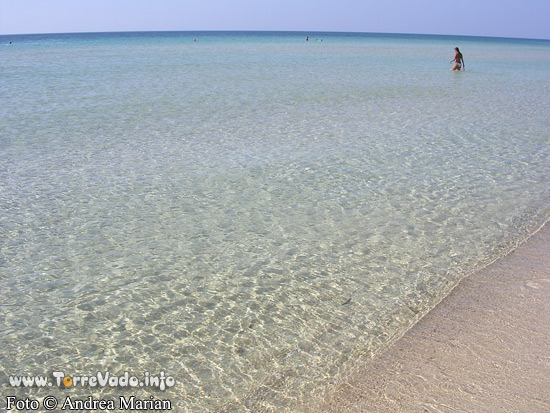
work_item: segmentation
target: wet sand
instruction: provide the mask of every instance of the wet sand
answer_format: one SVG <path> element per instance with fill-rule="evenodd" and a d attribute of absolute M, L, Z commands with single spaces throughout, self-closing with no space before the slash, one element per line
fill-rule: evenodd
<path fill-rule="evenodd" d="M 530 413 L 550 412 L 550 223 L 548 223 L 512 253 L 465 279 L 437 306 L 392 346 L 359 368 L 355 374 L 337 387 L 335 392 L 318 406 L 311 406 L 311 411 L 320 412 L 522 412 Z"/>

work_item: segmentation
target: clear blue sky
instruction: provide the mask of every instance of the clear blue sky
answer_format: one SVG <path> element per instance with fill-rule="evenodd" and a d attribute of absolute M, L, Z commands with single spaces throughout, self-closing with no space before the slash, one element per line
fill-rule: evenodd
<path fill-rule="evenodd" d="M 470 35 L 550 39 L 550 0 L 0 0 L 0 34 L 114 31 L 187 30 L 269 30 L 332 31 L 411 33 Z"/>

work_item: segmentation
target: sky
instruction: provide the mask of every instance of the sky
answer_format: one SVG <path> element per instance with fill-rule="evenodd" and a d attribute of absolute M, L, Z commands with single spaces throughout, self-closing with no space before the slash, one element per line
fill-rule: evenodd
<path fill-rule="evenodd" d="M 0 34 L 133 31 L 253 30 L 368 32 L 391 33 L 440 34 L 550 39 L 550 0 L 0 0 Z"/>

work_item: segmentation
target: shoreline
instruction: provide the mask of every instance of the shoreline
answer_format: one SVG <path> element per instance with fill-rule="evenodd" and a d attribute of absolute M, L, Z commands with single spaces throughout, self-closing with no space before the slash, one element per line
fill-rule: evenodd
<path fill-rule="evenodd" d="M 550 303 L 550 222 L 546 222 L 539 230 L 508 254 L 460 281 L 445 298 L 389 347 L 354 369 L 354 373 L 342 381 L 324 400 L 308 408 L 305 412 L 445 412 L 458 411 L 481 412 L 550 412 Z"/>

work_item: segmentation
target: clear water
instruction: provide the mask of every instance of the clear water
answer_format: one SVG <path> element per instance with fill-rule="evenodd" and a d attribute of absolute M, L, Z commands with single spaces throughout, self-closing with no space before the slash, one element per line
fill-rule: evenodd
<path fill-rule="evenodd" d="M 460 278 L 510 250 L 550 216 L 550 42 L 529 40 L 314 33 L 306 43 L 304 33 L 124 33 L 1 37 L 0 58 L 0 376 L 4 395 L 120 395 L 121 389 L 13 389 L 6 385 L 9 374 L 44 374 L 60 369 L 71 374 L 167 372 L 178 384 L 164 392 L 141 389 L 134 394 L 172 399 L 176 411 L 295 411 L 323 393 L 352 366 L 398 336 L 443 297 Z M 467 72 L 449 72 L 454 46 L 462 47 Z"/>

